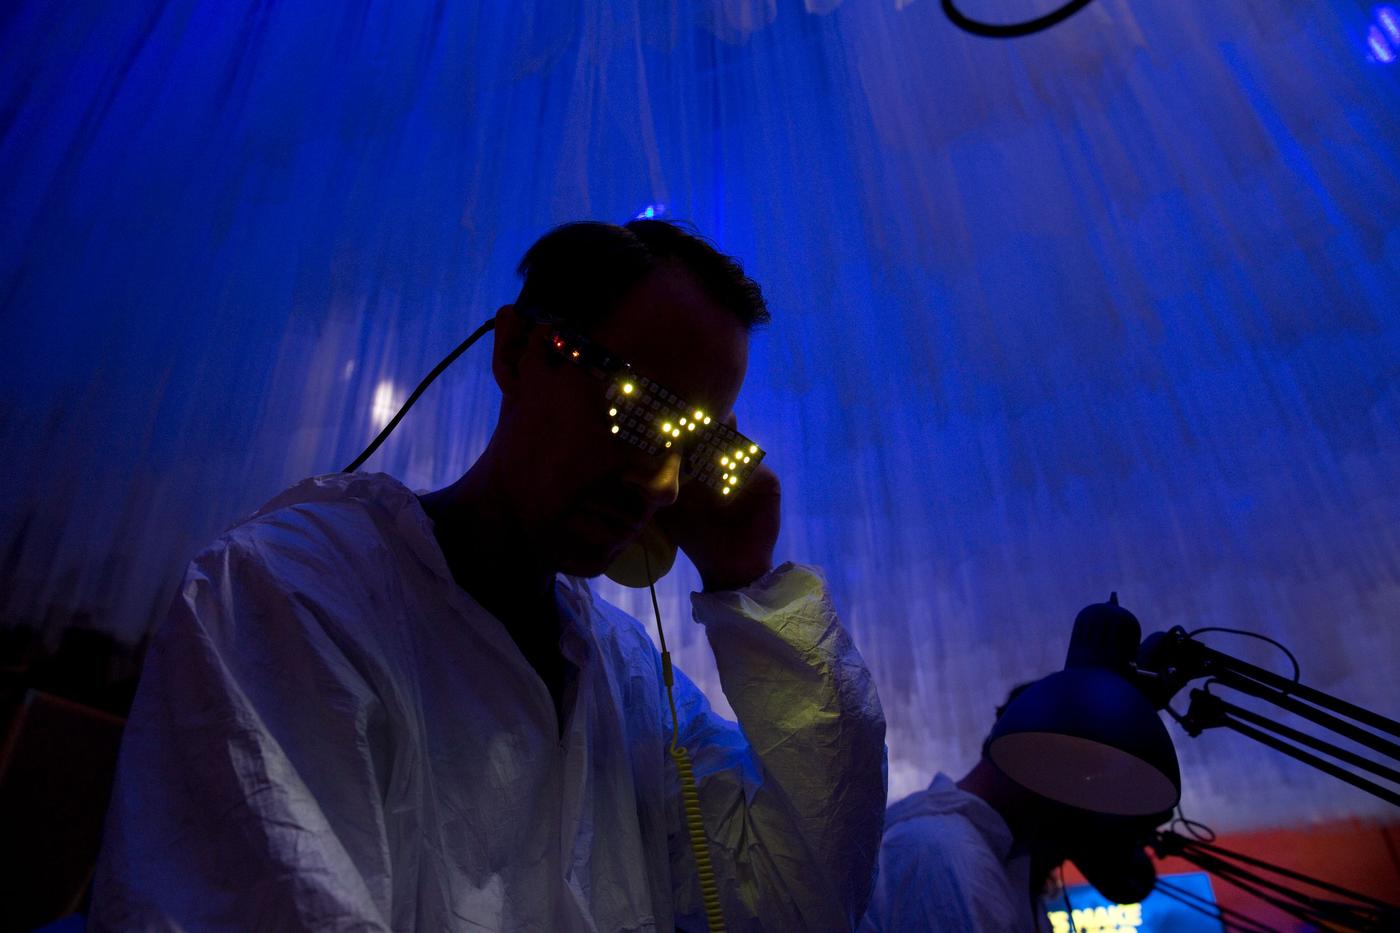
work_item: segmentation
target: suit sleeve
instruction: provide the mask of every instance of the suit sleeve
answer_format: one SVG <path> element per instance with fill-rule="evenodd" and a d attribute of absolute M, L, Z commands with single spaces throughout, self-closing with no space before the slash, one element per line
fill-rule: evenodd
<path fill-rule="evenodd" d="M 677 674 L 682 740 L 694 761 L 703 815 L 729 929 L 851 930 L 859 920 L 870 894 L 883 822 L 886 791 L 885 722 L 869 671 L 836 614 L 818 572 L 788 563 L 741 591 L 694 595 L 694 618 L 706 627 L 724 692 L 739 719 L 737 725 L 718 717 L 691 681 Z M 678 808 L 673 808 L 672 855 L 677 921 L 684 929 L 704 929 L 703 911 L 684 822 Z"/>

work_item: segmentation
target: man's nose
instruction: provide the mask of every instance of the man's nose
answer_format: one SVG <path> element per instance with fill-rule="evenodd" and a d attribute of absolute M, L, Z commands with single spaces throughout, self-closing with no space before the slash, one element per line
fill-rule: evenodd
<path fill-rule="evenodd" d="M 653 511 L 674 504 L 678 495 L 682 458 L 680 453 L 668 450 L 664 454 L 652 455 L 639 453 L 631 458 L 624 476 L 626 482 L 640 493 Z"/>

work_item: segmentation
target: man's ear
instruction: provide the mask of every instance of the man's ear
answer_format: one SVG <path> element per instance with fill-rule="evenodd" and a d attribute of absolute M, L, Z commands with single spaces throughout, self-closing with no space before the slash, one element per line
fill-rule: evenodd
<path fill-rule="evenodd" d="M 508 398 L 515 394 L 520 380 L 520 366 L 528 347 L 533 324 L 518 312 L 513 304 L 507 304 L 498 309 L 495 317 L 492 368 L 494 378 L 503 395 Z"/>

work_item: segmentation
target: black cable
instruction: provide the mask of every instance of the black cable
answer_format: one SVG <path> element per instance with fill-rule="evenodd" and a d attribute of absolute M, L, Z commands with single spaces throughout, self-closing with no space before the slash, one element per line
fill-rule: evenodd
<path fill-rule="evenodd" d="M 1093 0 L 1070 0 L 1062 6 L 1042 16 L 1019 23 L 1003 24 L 993 24 L 972 19 L 961 12 L 952 0 L 942 0 L 942 10 L 954 25 L 967 32 L 987 38 L 1013 38 L 1025 36 L 1046 30 L 1064 21 L 1087 6 Z"/>
<path fill-rule="evenodd" d="M 1061 864 L 1057 869 L 1062 897 L 1065 904 L 1071 933 L 1078 933 L 1076 924 L 1073 917 L 1073 907 L 1069 896 L 1068 887 L 1064 880 L 1063 865 Z"/>
<path fill-rule="evenodd" d="M 436 378 L 483 335 L 494 327 L 494 318 L 484 323 L 456 348 L 450 353 L 424 378 L 395 415 L 361 454 L 341 472 L 352 472 L 359 468 L 380 446 L 403 418 L 409 409 Z"/>
<path fill-rule="evenodd" d="M 1185 828 L 1191 840 L 1199 843 L 1208 844 L 1216 842 L 1218 835 L 1209 825 L 1185 817 L 1179 801 L 1175 809 L 1176 815 L 1168 825 L 1168 832 L 1174 832 L 1178 822 Z"/>
<path fill-rule="evenodd" d="M 1396 910 L 1395 905 L 1347 888 L 1285 868 L 1221 846 L 1197 840 L 1188 844 L 1204 850 L 1219 858 L 1235 860 L 1303 883 L 1334 894 L 1353 899 L 1380 910 Z"/>
<path fill-rule="evenodd" d="M 1348 889 L 1216 846 L 1196 842 L 1163 832 L 1154 846 L 1160 855 L 1174 855 L 1192 863 L 1212 876 L 1241 890 L 1279 910 L 1314 926 L 1358 930 L 1376 928 L 1382 917 L 1395 915 L 1393 907 Z M 1247 868 L 1245 864 L 1254 864 L 1262 871 L 1283 877 L 1300 884 L 1341 895 L 1350 901 L 1331 900 L 1290 887 Z M 1229 859 L 1236 859 L 1243 864 L 1237 864 Z"/>
<path fill-rule="evenodd" d="M 1297 902 L 1311 917 L 1309 922 L 1339 924 L 1355 929 L 1373 927 L 1384 918 L 1394 916 L 1395 906 L 1376 898 L 1215 844 L 1217 836 L 1211 827 L 1186 817 L 1178 804 L 1177 814 L 1165 831 L 1160 831 L 1153 846 L 1159 857 L 1174 855 L 1194 864 L 1214 876 L 1285 912 L 1300 915 L 1253 886 L 1261 884 Z M 1346 899 L 1351 902 L 1332 900 L 1289 888 L 1258 873 L 1265 872 Z M 1182 835 L 1174 831 L 1179 823 L 1190 835 Z M 1159 878 L 1158 887 L 1171 888 L 1162 884 Z M 1162 893 L 1172 896 L 1165 888 Z"/>
<path fill-rule="evenodd" d="M 1154 888 L 1165 896 L 1173 900 L 1219 921 L 1226 930 L 1236 929 L 1251 933 L 1274 933 L 1270 929 L 1242 913 L 1210 902 L 1201 896 L 1167 882 L 1159 877 Z M 1239 920 L 1233 918 L 1237 916 Z"/>
<path fill-rule="evenodd" d="M 1210 904 L 1202 898 L 1198 904 L 1180 895 L 1196 898 L 1200 896 L 1167 883 L 1159 876 L 1154 883 L 1154 890 L 1177 902 L 1219 921 L 1227 932 L 1233 928 L 1252 933 L 1249 929 L 1227 919 L 1225 915 L 1227 909 L 1217 904 Z M 1164 839 L 1167 833 L 1179 837 L 1182 843 L 1207 845 L 1216 841 L 1218 834 L 1207 824 L 1187 818 L 1178 801 L 1175 816 L 1164 833 L 1159 833 L 1159 839 Z M 1176 833 L 1174 828 L 1179 825 L 1186 830 L 1186 836 Z M 1239 914 L 1249 924 L 1257 923 L 1245 915 Z M 1183 857 L 1180 842 L 1177 847 L 1178 857 Z M 1158 856 L 1162 857 L 1163 851 L 1158 847 Z M 1260 929 L 1256 924 L 1255 930 Z"/>
<path fill-rule="evenodd" d="M 1220 632 L 1241 635 L 1268 642 L 1283 652 L 1289 659 L 1293 668 L 1292 680 L 1295 684 L 1299 683 L 1301 670 L 1300 665 L 1295 655 L 1282 643 L 1268 636 L 1245 630 L 1214 626 L 1207 626 L 1187 633 L 1187 638 L 1193 638 L 1201 633 L 1210 632 Z"/>
<path fill-rule="evenodd" d="M 1329 922 L 1351 925 L 1356 922 L 1355 914 L 1372 912 L 1360 906 L 1319 898 L 1288 886 L 1202 850 L 1184 848 L 1180 856 L 1194 863 L 1212 875 L 1247 892 L 1280 910 L 1306 922 L 1317 924 Z M 1338 918 L 1338 911 L 1349 916 Z M 1278 871 L 1272 865 L 1267 870 Z"/>
<path fill-rule="evenodd" d="M 1198 821 L 1191 820 L 1182 816 L 1177 816 L 1169 825 L 1169 830 L 1175 832 L 1175 828 L 1179 823 L 1186 831 L 1192 840 L 1208 844 L 1215 841 L 1217 836 L 1212 828 Z M 1203 834 L 1198 830 L 1204 830 Z"/>
<path fill-rule="evenodd" d="M 1218 907 L 1212 909 L 1207 902 L 1197 903 L 1162 887 L 1158 892 L 1164 897 L 1217 922 L 1224 933 L 1272 933 L 1277 933 L 1259 925 L 1244 926 L 1227 918 Z"/>
<path fill-rule="evenodd" d="M 1194 907 L 1198 910 L 1220 921 L 1227 930 L 1231 928 L 1248 931 L 1265 931 L 1265 933 L 1275 932 L 1241 911 L 1212 902 L 1203 896 L 1158 878 L 1156 889 L 1179 903 Z"/>
<path fill-rule="evenodd" d="M 1296 893 L 1280 895 L 1269 893 L 1269 889 L 1261 884 L 1261 880 L 1257 878 L 1246 879 L 1246 874 L 1231 872 L 1221 873 L 1217 864 L 1212 874 L 1229 884 L 1247 893 L 1280 911 L 1305 923 L 1319 925 L 1326 922 L 1328 918 L 1322 917 L 1312 905 L 1300 899 Z"/>

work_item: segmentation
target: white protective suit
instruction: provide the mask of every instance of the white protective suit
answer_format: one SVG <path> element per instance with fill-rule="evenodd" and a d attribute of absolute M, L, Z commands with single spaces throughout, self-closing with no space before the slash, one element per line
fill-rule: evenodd
<path fill-rule="evenodd" d="M 982 799 L 959 788 L 948 775 L 938 774 L 927 789 L 912 794 L 888 808 L 876 887 L 860 929 L 861 933 L 945 931 L 952 933 L 1027 933 L 1049 930 L 1045 909 L 1030 893 L 1030 857 L 1015 847 L 1012 834 L 1002 817 Z"/>
<path fill-rule="evenodd" d="M 658 654 L 639 622 L 594 597 L 583 579 L 559 579 L 563 653 L 578 670 L 561 740 L 552 698 L 502 625 L 455 583 L 414 493 L 383 473 L 310 478 L 275 499 L 194 559 L 172 611 L 151 646 L 123 744 L 93 896 L 93 929 L 442 931 L 483 930 L 599 931 L 704 929 L 698 884 L 667 746 L 671 731 Z M 706 627 L 724 689 L 744 728 L 717 717 L 694 684 L 677 671 L 676 693 L 683 743 L 694 761 L 723 904 L 731 929 L 851 929 L 869 895 L 884 806 L 884 721 L 870 676 L 812 570 L 788 564 L 741 591 L 693 595 L 694 618 Z"/>

